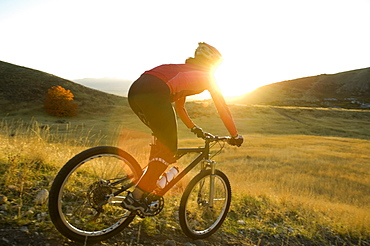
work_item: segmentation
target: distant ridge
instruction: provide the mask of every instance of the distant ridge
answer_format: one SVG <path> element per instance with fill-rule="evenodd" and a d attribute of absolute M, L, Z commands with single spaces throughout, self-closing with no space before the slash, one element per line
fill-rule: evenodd
<path fill-rule="evenodd" d="M 111 106 L 127 102 L 125 98 L 92 89 L 65 79 L 40 71 L 0 61 L 0 113 L 4 114 L 22 108 L 28 108 L 38 110 L 42 110 L 43 103 L 48 89 L 49 89 L 53 86 L 59 85 L 71 91 L 75 95 L 75 100 L 79 105 L 79 112 L 90 113 L 95 113 L 100 110 L 105 110 Z"/>
<path fill-rule="evenodd" d="M 244 95 L 237 100 L 238 103 L 255 104 L 263 104 L 287 106 L 308 106 L 331 107 L 358 108 L 370 108 L 370 67 L 333 74 L 324 74 L 280 82 L 261 87 L 250 93 Z"/>
<path fill-rule="evenodd" d="M 129 87 L 130 87 L 133 82 L 134 81 L 123 79 L 122 79 L 106 77 L 104 78 L 91 78 L 77 79 L 72 81 L 75 82 L 91 88 L 106 92 L 112 94 L 127 97 Z"/>

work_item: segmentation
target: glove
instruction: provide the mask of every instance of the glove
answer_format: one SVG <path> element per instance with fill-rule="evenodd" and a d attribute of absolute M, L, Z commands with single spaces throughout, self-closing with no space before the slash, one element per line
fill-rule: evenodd
<path fill-rule="evenodd" d="M 202 128 L 195 126 L 192 128 L 191 127 L 191 132 L 192 132 L 196 135 L 197 135 L 198 138 L 202 138 L 204 137 L 204 133 L 202 129 Z"/>
<path fill-rule="evenodd" d="M 233 137 L 228 140 L 228 144 L 239 147 L 241 146 L 244 140 L 242 136 L 240 135 L 235 136 L 237 137 Z"/>

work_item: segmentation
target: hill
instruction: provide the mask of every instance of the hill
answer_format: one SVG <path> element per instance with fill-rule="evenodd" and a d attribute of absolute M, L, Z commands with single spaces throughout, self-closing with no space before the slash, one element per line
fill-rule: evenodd
<path fill-rule="evenodd" d="M 117 95 L 125 95 L 131 82 L 127 80 L 120 80 L 107 78 L 101 79 L 81 79 L 74 82 L 40 71 L 0 61 L 0 114 L 5 115 L 26 108 L 28 113 L 43 111 L 42 106 L 47 90 L 53 86 L 59 85 L 71 91 L 75 96 L 75 100 L 79 105 L 79 114 L 84 113 L 90 114 L 104 113 L 109 112 L 112 107 L 119 105 L 127 106 L 127 100 Z M 282 106 L 338 107 L 347 108 L 370 108 L 370 68 L 366 68 L 333 74 L 325 74 L 285 81 L 275 83 L 261 87 L 252 92 L 238 98 L 230 101 L 235 103 L 246 104 L 260 104 Z M 107 91 L 116 95 L 111 94 L 100 91 L 101 90 Z"/>
<path fill-rule="evenodd" d="M 66 89 L 71 90 L 75 97 L 75 102 L 79 103 L 79 113 L 86 113 L 93 114 L 105 112 L 114 105 L 124 104 L 127 102 L 124 98 L 114 95 L 102 92 L 98 90 L 92 89 L 65 79 L 40 71 L 0 61 L 0 114 L 7 114 L 25 108 L 29 111 L 35 112 L 42 111 L 43 104 L 47 90 L 54 86 L 60 85 Z"/>
<path fill-rule="evenodd" d="M 280 82 L 261 87 L 252 92 L 245 95 L 236 100 L 238 103 L 249 104 L 264 104 L 280 106 L 303 106 L 326 107 L 361 108 L 370 108 L 370 68 L 366 68 L 333 74 L 323 74 L 315 76 L 302 78 Z"/>

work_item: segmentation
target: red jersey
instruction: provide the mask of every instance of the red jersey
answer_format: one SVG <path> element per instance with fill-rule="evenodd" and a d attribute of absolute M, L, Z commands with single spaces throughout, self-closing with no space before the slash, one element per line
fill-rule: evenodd
<path fill-rule="evenodd" d="M 168 64 L 159 66 L 145 72 L 144 74 L 150 74 L 155 76 L 159 78 L 167 84 L 170 89 L 171 97 L 171 101 L 173 102 L 182 97 L 198 94 L 206 90 L 212 91 L 214 86 L 213 80 L 212 80 L 208 71 L 204 69 L 204 67 L 188 63 L 186 64 Z"/>
<path fill-rule="evenodd" d="M 182 117 L 185 111 L 186 118 L 188 118 L 185 108 L 182 107 L 185 102 L 185 97 L 188 96 L 198 94 L 205 90 L 209 91 L 222 120 L 232 137 L 233 136 L 237 136 L 237 131 L 233 119 L 224 99 L 216 84 L 212 74 L 205 68 L 201 66 L 189 63 L 184 64 L 169 64 L 161 65 L 143 73 L 156 76 L 167 84 L 170 90 L 171 97 L 171 101 L 176 103 L 175 107 L 180 117 L 189 128 L 191 128 L 193 124 L 190 119 L 185 119 Z M 184 110 L 178 111 L 183 108 Z"/>

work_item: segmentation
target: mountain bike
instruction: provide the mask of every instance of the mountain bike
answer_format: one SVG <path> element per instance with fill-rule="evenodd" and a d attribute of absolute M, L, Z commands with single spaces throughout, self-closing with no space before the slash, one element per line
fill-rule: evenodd
<path fill-rule="evenodd" d="M 195 239 L 205 238 L 217 231 L 223 222 L 229 210 L 231 199 L 231 186 L 226 174 L 215 168 L 216 162 L 211 159 L 223 149 L 230 137 L 219 137 L 205 132 L 203 147 L 178 149 L 177 160 L 189 153 L 197 153 L 196 158 L 162 189 L 158 189 L 146 195 L 145 200 L 149 208 L 150 214 L 141 214 L 137 211 L 131 211 L 124 209 L 121 205 L 127 194 L 133 190 L 143 171 L 138 162 L 128 153 L 118 147 L 104 146 L 94 147 L 77 154 L 64 165 L 57 175 L 51 187 L 49 201 L 49 211 L 51 219 L 57 230 L 62 234 L 73 241 L 90 242 L 103 241 L 117 234 L 130 224 L 135 216 L 154 216 L 160 213 L 164 206 L 164 200 L 163 196 L 196 166 L 200 167 L 199 173 L 194 176 L 185 189 L 181 198 L 179 209 L 179 220 L 181 228 L 188 237 Z M 211 158 L 210 149 L 218 143 L 219 149 Z"/>

